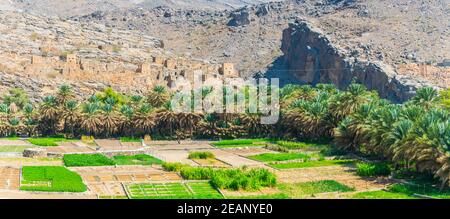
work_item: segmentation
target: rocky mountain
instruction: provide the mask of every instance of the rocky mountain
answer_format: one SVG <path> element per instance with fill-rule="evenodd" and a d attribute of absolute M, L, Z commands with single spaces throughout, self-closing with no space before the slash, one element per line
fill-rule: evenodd
<path fill-rule="evenodd" d="M 398 101 L 404 100 L 411 96 L 418 87 L 430 85 L 440 88 L 450 87 L 450 20 L 450 2 L 446 0 L 381 0 L 377 1 L 357 0 L 290 0 L 257 4 L 262 1 L 179 0 L 163 1 L 138 0 L 134 1 L 117 0 L 109 1 L 68 1 L 0 0 L 5 10 L 23 10 L 22 17 L 32 13 L 41 13 L 38 20 L 48 21 L 37 36 L 29 30 L 27 40 L 48 32 L 52 33 L 49 42 L 56 38 L 62 28 L 53 26 L 53 22 L 63 23 L 84 33 L 80 40 L 80 33 L 69 31 L 59 37 L 60 43 L 55 51 L 75 53 L 83 58 L 98 59 L 102 62 L 113 60 L 134 69 L 147 58 L 154 56 L 200 60 L 210 64 L 233 63 L 243 77 L 259 76 L 280 77 L 284 83 L 314 84 L 319 83 L 334 83 L 343 89 L 354 77 L 371 88 L 377 90 L 385 97 Z M 6 16 L 1 25 L 3 32 L 10 38 L 2 44 L 29 52 L 27 61 L 35 54 L 47 55 L 45 40 L 32 45 L 21 40 L 13 41 L 15 34 L 25 34 L 10 29 L 33 30 L 35 25 L 24 17 L 22 22 L 5 24 Z M 151 49 L 141 47 L 142 42 L 158 42 Z M 2 61 L 3 66 L 21 66 L 20 62 Z M 72 46 L 81 40 L 91 48 Z M 62 16 L 50 18 L 42 13 Z M 117 33 L 111 41 L 109 33 Z M 117 87 L 128 87 L 116 82 Z M 104 32 L 98 36 L 97 30 Z"/>
<path fill-rule="evenodd" d="M 248 5 L 264 3 L 270 0 L 69 0 L 0 0 L 0 9 L 17 10 L 39 14 L 64 17 L 85 15 L 97 11 L 111 11 L 116 9 L 139 8 L 145 8 L 149 9 L 162 6 L 175 9 L 206 10 L 225 10 L 236 9 Z"/>
<path fill-rule="evenodd" d="M 448 19 L 450 10 L 449 2 L 444 0 L 432 1 L 427 0 L 415 1 L 402 0 L 388 1 L 337 0 L 307 1 L 293 1 L 276 2 L 246 7 L 231 11 L 177 10 L 165 7 L 150 9 L 141 8 L 116 10 L 111 12 L 100 12 L 71 19 L 88 23 L 102 23 L 109 27 L 131 30 L 138 30 L 163 39 L 166 49 L 178 53 L 215 61 L 228 61 L 236 64 L 242 75 L 250 77 L 257 73 L 266 73 L 270 69 L 269 75 L 283 78 L 285 82 L 315 83 L 311 81 L 298 81 L 293 72 L 305 69 L 295 69 L 295 58 L 287 62 L 285 58 L 295 54 L 284 54 L 288 50 L 282 50 L 282 44 L 299 46 L 302 42 L 287 44 L 282 34 L 289 24 L 298 20 L 308 21 L 310 26 L 320 30 L 322 36 L 327 38 L 331 45 L 345 52 L 343 58 L 371 62 L 379 62 L 392 68 L 394 76 L 408 78 L 411 91 L 400 91 L 413 93 L 416 88 L 428 83 L 441 87 L 450 87 L 448 69 L 438 66 L 450 57 L 450 32 Z M 403 96 L 387 94 L 384 95 L 401 99 L 407 98 L 410 94 Z M 336 82 L 331 80 L 323 80 L 320 82 Z M 298 56 L 303 59 L 308 56 Z M 296 60 L 300 63 L 306 60 Z M 323 63 L 328 60 L 318 60 Z M 383 82 L 370 82 L 376 84 Z"/>

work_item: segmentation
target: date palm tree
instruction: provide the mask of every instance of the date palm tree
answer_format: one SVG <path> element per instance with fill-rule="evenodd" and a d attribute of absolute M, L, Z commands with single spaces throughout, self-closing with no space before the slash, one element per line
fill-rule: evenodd
<path fill-rule="evenodd" d="M 27 136 L 33 136 L 36 134 L 38 121 L 37 121 L 34 107 L 30 104 L 26 104 L 23 108 L 24 119 L 24 123 L 25 127 L 24 129 L 26 133 Z"/>
<path fill-rule="evenodd" d="M 73 137 L 75 136 L 75 132 L 79 127 L 80 121 L 82 118 L 82 116 L 80 112 L 79 113 L 78 102 L 74 100 L 68 100 L 64 105 L 62 109 L 61 116 L 63 123 L 63 132 Z"/>
<path fill-rule="evenodd" d="M 122 105 L 122 106 L 120 109 L 120 117 L 121 121 L 120 126 L 121 133 L 125 135 L 130 135 L 134 137 L 135 134 L 134 129 L 133 118 L 135 114 L 135 112 L 132 107 L 131 107 L 128 105 Z"/>
<path fill-rule="evenodd" d="M 70 85 L 64 84 L 60 86 L 56 97 L 56 100 L 59 105 L 64 106 L 65 103 L 70 100 L 74 98 L 75 95 L 74 94 Z"/>
<path fill-rule="evenodd" d="M 161 107 L 169 101 L 170 97 L 170 95 L 165 87 L 163 86 L 158 85 L 153 88 L 148 95 L 147 98 L 148 103 L 157 108 Z"/>
<path fill-rule="evenodd" d="M 80 127 L 84 132 L 86 134 L 89 136 L 94 135 L 98 135 L 102 127 L 102 122 L 101 118 L 99 114 L 99 108 L 98 104 L 94 103 L 86 103 L 83 107 L 82 116 L 82 120 L 80 126 Z"/>
<path fill-rule="evenodd" d="M 121 120 L 115 111 L 113 106 L 109 104 L 105 104 L 102 108 L 102 109 L 100 117 L 102 122 L 102 126 L 103 130 L 102 133 L 108 138 L 116 134 L 118 131 Z"/>
<path fill-rule="evenodd" d="M 55 97 L 51 95 L 44 97 L 43 102 L 41 105 L 39 114 L 40 116 L 40 120 L 39 124 L 40 130 L 42 130 L 44 135 L 45 134 L 49 135 L 53 135 L 57 132 L 59 124 L 59 110 L 57 106 L 57 101 Z"/>
<path fill-rule="evenodd" d="M 155 128 L 156 126 L 156 116 L 153 109 L 150 104 L 146 103 L 145 103 L 143 104 L 142 104 L 138 111 L 136 115 L 133 119 L 133 123 L 137 130 L 143 135 L 150 135 Z"/>

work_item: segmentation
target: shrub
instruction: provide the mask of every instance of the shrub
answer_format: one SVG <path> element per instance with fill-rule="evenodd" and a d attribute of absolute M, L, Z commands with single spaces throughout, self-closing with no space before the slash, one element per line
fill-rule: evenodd
<path fill-rule="evenodd" d="M 163 169 L 170 172 L 180 172 L 182 168 L 186 167 L 190 167 L 190 166 L 185 164 L 179 163 L 169 163 L 167 162 L 162 164 Z"/>
<path fill-rule="evenodd" d="M 265 169 L 251 169 L 249 170 L 245 168 L 237 169 L 215 169 L 209 168 L 187 167 L 181 168 L 180 174 L 183 178 L 189 180 L 211 180 L 212 185 L 218 188 L 224 189 L 237 190 L 246 190 L 251 191 L 258 190 L 262 187 L 271 187 L 276 185 L 276 176 L 272 173 Z"/>
<path fill-rule="evenodd" d="M 212 178 L 215 173 L 213 169 L 211 168 L 202 168 L 188 167 L 184 167 L 180 169 L 180 174 L 184 179 L 191 180 L 208 180 Z"/>
<path fill-rule="evenodd" d="M 191 159 L 207 159 L 209 158 L 214 159 L 215 157 L 215 156 L 212 152 L 206 151 L 208 152 L 190 152 L 188 158 Z"/>
<path fill-rule="evenodd" d="M 68 154 L 64 155 L 63 159 L 65 166 L 69 167 L 90 166 L 111 166 L 116 164 L 116 162 L 112 159 L 105 156 L 101 154 Z"/>
<path fill-rule="evenodd" d="M 386 176 L 390 174 L 391 173 L 391 169 L 389 165 L 386 163 L 357 163 L 357 174 L 360 176 L 368 177 L 381 176 Z"/>
<path fill-rule="evenodd" d="M 64 167 L 54 166 L 26 166 L 22 168 L 22 180 L 20 189 L 30 191 L 37 191 L 60 192 L 83 192 L 87 190 L 86 185 L 84 185 L 80 176 L 76 173 L 71 171 Z"/>

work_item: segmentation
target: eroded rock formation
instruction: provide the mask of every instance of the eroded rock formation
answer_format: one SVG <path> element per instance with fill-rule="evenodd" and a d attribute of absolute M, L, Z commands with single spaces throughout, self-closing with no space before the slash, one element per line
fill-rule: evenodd
<path fill-rule="evenodd" d="M 304 84 L 333 83 L 339 88 L 343 89 L 347 86 L 354 80 L 365 85 L 370 89 L 377 90 L 380 94 L 380 96 L 398 102 L 404 101 L 410 98 L 418 87 L 431 85 L 423 81 L 420 81 L 409 76 L 397 74 L 395 70 L 390 66 L 379 61 L 371 61 L 359 59 L 346 50 L 335 45 L 322 33 L 320 29 L 315 28 L 310 24 L 304 21 L 297 21 L 290 24 L 288 28 L 283 31 L 282 50 L 284 54 L 279 60 L 280 64 L 279 69 L 273 72 L 271 76 L 284 76 L 281 74 L 287 74 L 291 76 L 299 83 Z"/>

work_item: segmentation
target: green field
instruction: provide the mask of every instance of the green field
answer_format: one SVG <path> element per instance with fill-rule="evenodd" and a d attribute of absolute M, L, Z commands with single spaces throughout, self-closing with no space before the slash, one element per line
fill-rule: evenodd
<path fill-rule="evenodd" d="M 289 196 L 285 194 L 281 193 L 276 194 L 261 195 L 243 196 L 231 196 L 225 198 L 229 199 L 289 199 Z"/>
<path fill-rule="evenodd" d="M 220 199 L 224 197 L 208 182 L 189 182 L 187 183 L 159 183 L 139 184 L 135 184 L 128 186 L 128 190 L 132 199 Z"/>
<path fill-rule="evenodd" d="M 141 142 L 141 139 L 140 138 L 126 137 L 121 137 L 120 140 L 122 142 Z"/>
<path fill-rule="evenodd" d="M 219 147 L 240 147 L 263 146 L 271 141 L 269 140 L 271 139 L 236 139 L 234 140 L 222 140 L 218 142 L 214 142 L 213 145 Z"/>
<path fill-rule="evenodd" d="M 305 150 L 320 150 L 330 146 L 326 144 L 311 143 L 301 142 L 283 141 L 276 141 L 275 143 L 280 146 L 290 150 L 304 149 Z"/>
<path fill-rule="evenodd" d="M 64 167 L 54 166 L 26 166 L 22 168 L 22 178 L 20 190 L 31 191 L 63 192 L 84 192 L 87 190 L 86 185 L 83 184 L 82 179 L 77 173 L 71 171 Z"/>
<path fill-rule="evenodd" d="M 448 188 L 445 189 L 441 191 L 439 187 L 435 187 L 429 184 L 397 184 L 390 186 L 388 190 L 391 192 L 399 193 L 411 196 L 415 195 L 422 195 L 434 198 L 443 199 L 450 199 L 450 189 Z"/>
<path fill-rule="evenodd" d="M 312 195 L 321 193 L 338 192 L 349 192 L 354 191 L 354 189 L 335 181 L 331 180 L 321 180 L 323 181 L 308 182 L 292 184 L 280 184 L 278 187 L 282 192 L 292 198 L 301 198 Z"/>
<path fill-rule="evenodd" d="M 264 153 L 266 154 L 262 154 L 251 156 L 249 158 L 263 162 L 283 161 L 292 160 L 308 160 L 312 157 L 310 155 L 302 153 Z"/>
<path fill-rule="evenodd" d="M 282 163 L 270 163 L 269 165 L 275 168 L 281 169 L 285 169 L 304 168 L 320 167 L 325 166 L 330 166 L 341 165 L 352 164 L 356 161 L 350 160 L 324 160 L 322 161 L 316 161 L 302 162 Z"/>
<path fill-rule="evenodd" d="M 376 191 L 362 192 L 351 195 L 350 198 L 357 199 L 414 199 L 414 197 L 406 194 L 400 193 L 396 193 L 387 191 L 379 190 L 381 191 Z"/>
<path fill-rule="evenodd" d="M 68 141 L 72 141 L 74 140 L 64 138 L 62 137 L 49 137 L 47 138 L 32 138 L 28 139 L 29 142 L 34 145 L 38 146 L 42 146 L 46 147 L 51 146 L 56 146 L 60 145 L 57 143 Z"/>
<path fill-rule="evenodd" d="M 146 154 L 128 155 L 118 155 L 110 158 L 102 154 L 65 154 L 63 159 L 65 166 L 70 167 L 95 166 L 102 166 L 125 165 L 143 165 L 162 164 L 163 162 L 158 159 Z"/>
<path fill-rule="evenodd" d="M 0 152 L 23 152 L 25 149 L 33 147 L 34 146 L 0 146 Z"/>
<path fill-rule="evenodd" d="M 65 166 L 70 167 L 94 166 L 111 166 L 116 164 L 116 163 L 113 159 L 109 158 L 104 155 L 100 154 L 67 154 L 65 155 L 64 155 L 63 159 Z"/>
<path fill-rule="evenodd" d="M 116 164 L 119 165 L 145 165 L 160 164 L 164 163 L 162 161 L 149 155 L 145 154 L 140 154 L 136 155 L 132 155 L 130 156 L 122 155 L 114 156 L 113 158 Z"/>

